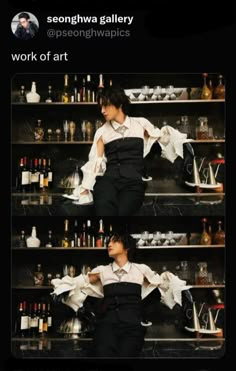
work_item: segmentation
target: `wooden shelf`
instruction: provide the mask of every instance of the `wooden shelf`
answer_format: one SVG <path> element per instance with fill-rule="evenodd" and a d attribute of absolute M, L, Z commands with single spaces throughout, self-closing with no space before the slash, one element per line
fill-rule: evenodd
<path fill-rule="evenodd" d="M 52 286 L 28 286 L 19 285 L 15 286 L 12 286 L 12 289 L 17 290 L 54 290 L 54 287 Z"/>
<path fill-rule="evenodd" d="M 225 139 L 211 139 L 201 140 L 197 139 L 190 142 L 191 143 L 196 143 L 196 144 L 198 143 L 201 144 L 199 143 L 203 144 L 202 143 L 206 144 L 213 143 L 225 143 Z"/>
<path fill-rule="evenodd" d="M 225 288 L 225 285 L 223 284 L 216 284 L 214 285 L 191 285 L 191 289 L 212 289 Z"/>
<path fill-rule="evenodd" d="M 28 248 L 26 247 L 22 248 L 16 247 L 12 247 L 12 250 L 17 251 L 61 251 L 78 251 L 76 250 L 86 251 L 90 250 L 92 251 L 107 250 L 107 248 L 105 247 L 70 247 L 66 248 L 60 247 L 54 247 L 48 248 L 44 247 L 34 248 Z M 153 246 L 137 247 L 137 250 L 143 250 L 164 249 L 202 249 L 225 248 L 225 245 L 177 245 L 157 246 Z"/>
<path fill-rule="evenodd" d="M 48 248 L 44 247 L 34 248 L 29 248 L 25 247 L 23 248 L 13 247 L 12 250 L 17 251 L 56 251 L 60 251 L 60 250 L 65 252 L 66 251 L 73 251 L 82 250 L 86 251 L 90 250 L 93 251 L 105 250 L 106 252 L 107 248 L 105 247 L 70 247 L 66 248 L 60 247 L 54 247 Z"/>
<path fill-rule="evenodd" d="M 98 105 L 97 102 L 67 102 L 69 103 L 57 102 L 48 103 L 44 102 L 34 103 L 27 102 L 23 103 L 19 102 L 11 102 L 11 105 L 22 106 L 74 106 L 78 105 L 85 106 L 89 105 L 89 106 L 93 105 L 96 106 Z"/>

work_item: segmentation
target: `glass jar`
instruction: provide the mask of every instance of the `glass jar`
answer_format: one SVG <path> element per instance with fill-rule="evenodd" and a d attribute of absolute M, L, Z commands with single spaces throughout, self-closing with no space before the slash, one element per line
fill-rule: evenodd
<path fill-rule="evenodd" d="M 207 285 L 208 283 L 208 276 L 207 263 L 205 262 L 199 262 L 198 264 L 197 262 L 198 269 L 195 274 L 195 281 L 196 285 Z"/>
<path fill-rule="evenodd" d="M 208 121 L 207 117 L 199 117 L 198 120 L 199 122 L 196 128 L 196 139 L 202 140 L 210 138 L 209 137 Z"/>

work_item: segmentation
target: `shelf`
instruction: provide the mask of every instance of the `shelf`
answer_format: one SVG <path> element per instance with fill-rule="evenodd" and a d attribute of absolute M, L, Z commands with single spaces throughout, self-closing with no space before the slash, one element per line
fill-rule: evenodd
<path fill-rule="evenodd" d="M 218 192 L 212 193 L 214 192 L 208 193 L 184 193 L 178 192 L 180 193 L 169 193 L 147 192 L 146 194 L 145 192 L 145 197 L 151 197 L 155 196 L 160 197 L 170 197 L 168 196 L 175 197 L 186 197 L 193 196 L 200 197 L 219 196 L 223 196 L 225 195 L 224 191 L 223 193 Z M 32 193 L 30 193 L 12 192 L 12 196 L 25 196 L 46 196 L 44 197 L 53 196 L 61 196 L 66 192 L 55 192 L 51 191 L 53 192 Z"/>
<path fill-rule="evenodd" d="M 12 286 L 12 289 L 17 290 L 54 290 L 54 287 L 52 286 L 24 286 L 19 285 L 17 286 Z"/>
<path fill-rule="evenodd" d="M 48 248 L 44 247 L 34 248 L 30 248 L 24 247 L 26 248 L 13 247 L 12 250 L 17 251 L 55 251 L 53 250 L 60 251 L 78 251 L 76 250 L 87 251 L 89 250 L 94 251 L 105 250 L 106 252 L 107 248 L 105 247 L 71 247 L 67 248 L 59 247 L 54 247 Z M 170 245 L 166 246 L 149 246 L 137 247 L 138 250 L 147 249 L 147 250 L 160 249 L 202 249 L 225 248 L 225 245 Z"/>
<path fill-rule="evenodd" d="M 225 102 L 225 99 L 218 99 L 204 100 L 200 99 L 188 100 L 175 99 L 177 100 L 167 100 L 147 101 L 131 101 L 131 104 L 134 105 L 139 104 L 137 105 L 148 104 L 175 104 L 182 103 L 186 104 L 199 103 L 207 104 L 212 103 L 218 103 Z M 69 106 L 74 106 L 79 105 L 84 106 L 89 105 L 89 106 L 93 105 L 97 106 L 97 102 L 67 102 L 69 103 L 57 102 L 48 103 L 44 102 L 34 103 L 30 103 L 26 102 L 26 103 L 15 102 L 10 103 L 13 105 L 22 106 L 52 106 L 56 105 L 56 106 L 60 105 Z"/>
<path fill-rule="evenodd" d="M 13 141 L 12 144 L 17 145 L 74 145 L 79 144 L 86 145 L 90 145 L 94 142 L 92 141 L 45 141 L 41 142 L 29 141 Z"/>
<path fill-rule="evenodd" d="M 225 143 L 225 139 L 211 139 L 201 140 L 197 139 L 199 140 L 194 140 L 189 143 L 193 144 L 191 143 L 197 143 L 195 144 L 200 143 L 208 144 L 211 143 Z"/>
<path fill-rule="evenodd" d="M 225 285 L 223 284 L 217 284 L 213 285 L 190 285 L 191 287 L 191 289 L 212 289 L 225 288 Z"/>

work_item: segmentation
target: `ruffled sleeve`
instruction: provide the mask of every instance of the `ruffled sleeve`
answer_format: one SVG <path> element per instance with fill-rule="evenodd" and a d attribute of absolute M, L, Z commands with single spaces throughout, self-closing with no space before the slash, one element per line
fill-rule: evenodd
<path fill-rule="evenodd" d="M 186 281 L 179 279 L 177 276 L 170 272 L 164 272 L 160 275 L 152 270 L 151 268 L 144 264 L 139 264 L 138 266 L 141 271 L 146 279 L 143 284 L 141 294 L 143 299 L 148 295 L 156 288 L 158 288 L 161 294 L 161 302 L 166 305 L 171 309 L 177 304 L 182 305 L 182 294 L 181 294 L 183 290 L 188 290 L 191 286 L 186 285 Z"/>
<path fill-rule="evenodd" d="M 149 153 L 153 144 L 157 141 L 160 145 L 162 150 L 161 157 L 168 159 L 172 164 L 179 155 L 183 159 L 183 144 L 187 142 L 191 142 L 193 139 L 187 139 L 187 134 L 179 132 L 179 131 L 168 125 L 164 126 L 160 129 L 154 126 L 151 122 L 146 119 L 142 118 L 139 122 L 143 127 L 148 134 L 149 135 L 144 137 L 144 157 Z"/>
<path fill-rule="evenodd" d="M 97 151 L 97 143 L 98 141 L 101 137 L 103 133 L 104 128 L 103 126 L 97 130 L 95 134 L 92 146 L 89 153 L 89 157 L 88 162 L 84 163 L 86 164 L 81 167 L 81 169 L 83 173 L 83 180 L 81 185 L 84 189 L 93 190 L 94 185 L 96 181 L 96 176 L 102 176 L 104 173 L 106 169 L 106 162 L 107 162 L 104 152 L 103 155 L 99 155 Z"/>

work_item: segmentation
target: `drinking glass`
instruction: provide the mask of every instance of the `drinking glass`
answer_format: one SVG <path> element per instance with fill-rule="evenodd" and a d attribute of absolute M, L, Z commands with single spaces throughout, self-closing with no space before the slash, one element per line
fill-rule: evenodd
<path fill-rule="evenodd" d="M 69 125 L 68 120 L 63 120 L 63 128 L 65 136 L 65 141 L 67 141 L 69 129 Z"/>
<path fill-rule="evenodd" d="M 75 132 L 76 130 L 76 125 L 74 121 L 70 121 L 69 125 L 70 141 L 74 141 Z"/>
<path fill-rule="evenodd" d="M 151 241 L 151 245 L 154 246 L 160 246 L 161 244 L 161 233 L 160 231 L 157 231 L 153 232 L 153 240 Z"/>
<path fill-rule="evenodd" d="M 84 119 L 81 124 L 81 129 L 82 133 L 83 141 L 86 141 L 86 122 Z"/>

